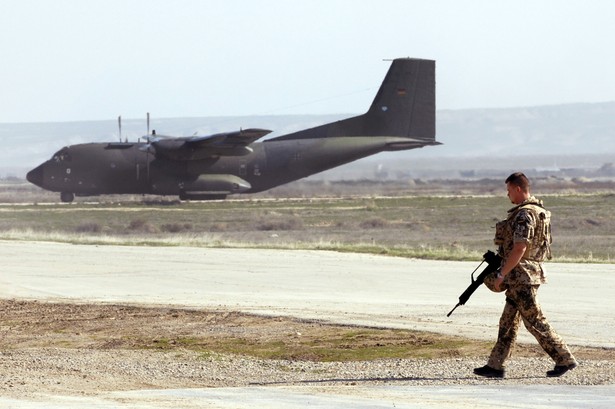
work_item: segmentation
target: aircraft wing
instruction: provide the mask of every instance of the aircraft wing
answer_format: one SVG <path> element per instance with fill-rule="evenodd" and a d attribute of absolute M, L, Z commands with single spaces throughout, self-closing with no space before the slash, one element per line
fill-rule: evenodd
<path fill-rule="evenodd" d="M 205 136 L 181 137 L 177 138 L 157 138 L 149 143 L 158 157 L 175 160 L 194 160 L 224 156 L 243 156 L 253 152 L 249 145 L 272 131 L 270 130 L 251 128 L 238 131 L 217 134 Z"/>
<path fill-rule="evenodd" d="M 206 136 L 196 136 L 187 138 L 186 143 L 192 146 L 206 146 L 212 144 L 220 144 L 237 146 L 240 145 L 246 146 L 266 135 L 273 131 L 263 129 L 252 128 L 233 132 L 222 133 Z"/>

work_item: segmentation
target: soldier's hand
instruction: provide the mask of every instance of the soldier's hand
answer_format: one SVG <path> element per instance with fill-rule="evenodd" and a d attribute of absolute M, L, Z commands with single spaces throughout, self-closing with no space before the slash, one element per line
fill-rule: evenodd
<path fill-rule="evenodd" d="M 503 291 L 504 288 L 503 287 L 504 276 L 502 275 L 500 271 L 498 271 L 498 273 L 494 282 L 494 287 L 495 287 L 497 291 Z"/>

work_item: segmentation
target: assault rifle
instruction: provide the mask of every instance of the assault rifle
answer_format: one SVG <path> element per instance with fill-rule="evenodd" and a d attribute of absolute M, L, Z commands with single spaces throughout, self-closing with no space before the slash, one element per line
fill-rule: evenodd
<path fill-rule="evenodd" d="M 447 315 L 448 318 L 454 311 L 458 307 L 465 304 L 480 285 L 482 285 L 486 276 L 495 271 L 500 267 L 502 259 L 500 256 L 491 251 L 487 251 L 483 256 L 483 260 L 481 262 L 471 274 L 471 283 L 468 287 L 459 297 L 459 301 L 457 304 Z M 474 274 L 484 262 L 487 262 L 487 266 L 479 275 L 475 280 L 474 278 Z"/>

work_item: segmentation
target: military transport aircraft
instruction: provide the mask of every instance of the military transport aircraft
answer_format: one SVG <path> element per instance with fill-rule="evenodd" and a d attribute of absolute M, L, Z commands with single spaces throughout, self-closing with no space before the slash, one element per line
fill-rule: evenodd
<path fill-rule="evenodd" d="M 153 132 L 145 137 L 143 142 L 87 143 L 64 147 L 51 158 L 27 174 L 28 181 L 45 189 L 60 193 L 62 202 L 72 202 L 75 196 L 88 196 L 104 194 L 136 194 L 177 195 L 183 200 L 199 200 L 222 199 L 231 194 L 259 192 L 327 170 L 379 152 L 411 149 L 441 144 L 435 140 L 435 60 L 402 58 L 394 60 L 370 108 L 365 114 L 262 141 L 255 142 L 272 131 L 254 128 L 205 136 L 177 137 L 164 137 Z"/>

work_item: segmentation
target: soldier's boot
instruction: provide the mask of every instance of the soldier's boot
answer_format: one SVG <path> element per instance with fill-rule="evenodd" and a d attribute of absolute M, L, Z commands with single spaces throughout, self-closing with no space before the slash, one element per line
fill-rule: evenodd
<path fill-rule="evenodd" d="M 490 378 L 504 378 L 505 372 L 503 369 L 499 370 L 491 367 L 487 365 L 484 366 L 479 368 L 475 368 L 473 372 L 477 375 Z"/>
<path fill-rule="evenodd" d="M 557 377 L 561 376 L 566 373 L 566 372 L 575 368 L 579 365 L 576 362 L 568 365 L 556 365 L 553 370 L 547 371 L 547 377 Z"/>

